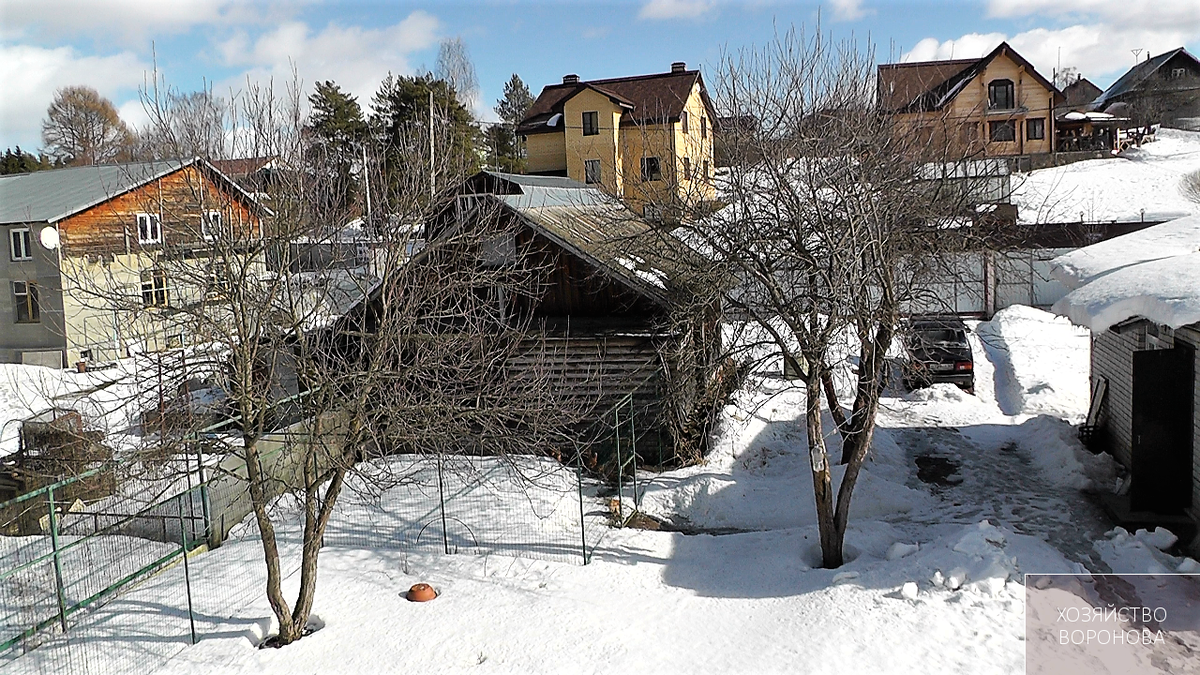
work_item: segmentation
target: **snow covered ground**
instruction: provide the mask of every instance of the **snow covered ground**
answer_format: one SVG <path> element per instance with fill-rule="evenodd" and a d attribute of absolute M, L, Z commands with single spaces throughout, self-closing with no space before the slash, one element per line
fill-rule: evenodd
<path fill-rule="evenodd" d="M 178 618 L 184 591 L 182 574 L 169 569 L 88 616 L 85 633 L 103 647 L 94 662 L 109 672 L 210 673 L 504 672 L 761 673 L 1022 673 L 1024 666 L 1024 572 L 1196 570 L 1197 563 L 1161 551 L 1174 545 L 1170 534 L 1114 531 L 1078 488 L 1108 486 L 1116 477 L 1111 460 L 1084 451 L 1066 420 L 1081 420 L 1087 406 L 1087 333 L 1045 312 L 1014 306 L 974 329 L 977 397 L 945 385 L 886 397 L 872 453 L 855 492 L 844 568 L 820 569 L 803 422 L 803 392 L 772 376 L 757 375 L 722 415 L 712 452 L 704 465 L 648 476 L 643 510 L 686 531 L 610 530 L 589 564 L 527 559 L 504 553 L 452 555 L 326 543 L 315 607 L 317 632 L 286 649 L 260 651 L 255 645 L 271 632 L 271 612 L 261 593 L 261 552 L 249 523 L 240 538 L 191 560 L 200 643 L 185 647 Z M 68 647 L 51 642 L 10 664 L 13 673 L 46 671 Z M 432 583 L 441 596 L 430 603 L 408 603 L 402 596 L 416 582 Z M 333 522 L 351 528 L 362 513 L 346 507 Z M 606 504 L 596 495 L 587 511 L 590 519 L 603 519 Z M 285 527 L 286 551 L 295 554 L 297 523 Z M 545 473 L 544 481 L 569 486 L 571 477 Z M 530 503 L 553 513 L 558 504 Z"/>
<path fill-rule="evenodd" d="M 1063 166 L 1038 170 L 1013 177 L 1013 202 L 1018 206 L 1020 221 L 1028 223 L 1119 221 L 1128 222 L 1143 220 L 1160 221 L 1200 213 L 1200 203 L 1189 200 L 1182 190 L 1182 180 L 1186 175 L 1200 170 L 1200 133 L 1162 128 L 1154 142 L 1126 150 L 1120 157 L 1082 161 Z"/>

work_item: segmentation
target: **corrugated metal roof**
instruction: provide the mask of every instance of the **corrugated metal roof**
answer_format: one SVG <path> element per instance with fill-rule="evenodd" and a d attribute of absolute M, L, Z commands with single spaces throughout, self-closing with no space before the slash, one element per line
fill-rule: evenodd
<path fill-rule="evenodd" d="M 167 161 L 88 166 L 44 171 L 0 177 L 0 224 L 39 222 L 52 223 L 121 194 L 135 187 L 174 171 L 195 161 Z"/>

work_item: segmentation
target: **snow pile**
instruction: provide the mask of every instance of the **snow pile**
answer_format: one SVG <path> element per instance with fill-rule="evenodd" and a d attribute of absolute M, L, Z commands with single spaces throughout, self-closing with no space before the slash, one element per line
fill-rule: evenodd
<path fill-rule="evenodd" d="M 1128 266 L 1101 277 L 1068 294 L 1054 305 L 1054 311 L 1069 318 L 1073 322 L 1098 332 L 1131 318 L 1140 317 L 1175 328 L 1200 321 L 1200 252 Z"/>
<path fill-rule="evenodd" d="M 1047 223 L 1113 221 L 1125 222 L 1166 220 L 1200 213 L 1200 205 L 1188 199 L 1181 187 L 1185 176 L 1200 169 L 1200 133 L 1166 129 L 1161 129 L 1157 141 L 1127 150 L 1119 157 L 1084 161 L 1030 172 L 1022 177 L 1014 177 L 1013 203 L 1017 205 L 1020 221 L 1024 223 Z"/>
<path fill-rule="evenodd" d="M 997 366 L 995 381 L 995 396 L 1000 407 L 1008 414 L 1049 414 L 1079 423 L 1086 414 L 1090 395 L 1088 378 L 1090 338 L 1088 331 L 1074 326 L 1068 321 L 1047 312 L 1026 306 L 1015 305 L 997 312 L 991 321 L 980 323 L 975 329 L 990 361 Z"/>
<path fill-rule="evenodd" d="M 1173 572 L 1195 573 L 1200 571 L 1200 565 L 1192 558 L 1174 556 L 1165 552 L 1177 543 L 1177 537 L 1167 529 L 1159 527 L 1152 532 L 1139 528 L 1133 535 L 1123 528 L 1117 527 L 1106 533 L 1106 539 L 1095 543 L 1095 548 L 1105 562 L 1115 571 L 1130 573 L 1158 574 Z"/>
<path fill-rule="evenodd" d="M 1091 245 L 1065 254 L 1054 259 L 1051 272 L 1054 278 L 1070 288 L 1075 289 L 1104 275 L 1132 265 L 1185 255 L 1200 251 L 1200 216 L 1190 216 L 1167 222 Z"/>
<path fill-rule="evenodd" d="M 1038 470 L 1041 477 L 1053 484 L 1079 490 L 1095 490 L 1098 486 L 1111 485 L 1116 476 L 1116 464 L 1108 454 L 1096 455 L 1086 449 L 1078 438 L 1075 428 L 1061 419 L 1049 416 L 1038 416 L 1023 423 L 1020 428 L 1018 444 L 1026 453 Z"/>

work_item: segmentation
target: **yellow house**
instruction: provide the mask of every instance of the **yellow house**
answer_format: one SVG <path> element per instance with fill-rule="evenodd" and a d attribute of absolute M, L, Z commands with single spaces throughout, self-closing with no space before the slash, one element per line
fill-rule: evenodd
<path fill-rule="evenodd" d="M 980 59 L 884 64 L 878 67 L 878 99 L 881 107 L 895 117 L 922 141 L 930 143 L 934 150 L 947 143 L 989 156 L 1022 156 L 1054 152 L 1055 133 L 1054 108 L 1065 101 L 1063 94 L 1005 42 Z"/>
<path fill-rule="evenodd" d="M 688 70 L 683 62 L 676 62 L 667 73 L 581 82 L 577 75 L 565 75 L 562 83 L 545 87 L 516 131 L 526 141 L 528 173 L 538 175 L 566 176 L 584 183 L 597 185 L 607 192 L 625 200 L 642 213 L 712 200 L 716 194 L 712 183 L 714 122 L 717 117 L 698 70 Z"/>

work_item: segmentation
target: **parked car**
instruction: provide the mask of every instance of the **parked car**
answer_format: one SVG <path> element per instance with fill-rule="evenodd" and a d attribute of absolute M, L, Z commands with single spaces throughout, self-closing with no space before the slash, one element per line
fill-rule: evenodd
<path fill-rule="evenodd" d="M 921 315 L 911 317 L 904 328 L 903 339 L 906 355 L 902 371 L 902 383 L 906 390 L 925 387 L 935 383 L 949 383 L 957 385 L 968 393 L 974 394 L 974 369 L 972 353 L 967 338 L 968 329 L 958 316 Z"/>

